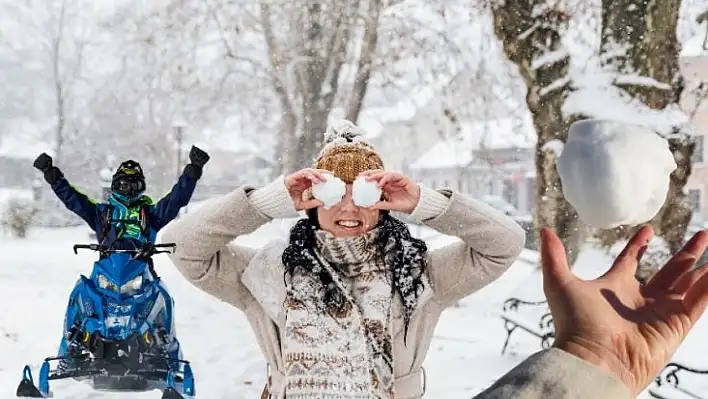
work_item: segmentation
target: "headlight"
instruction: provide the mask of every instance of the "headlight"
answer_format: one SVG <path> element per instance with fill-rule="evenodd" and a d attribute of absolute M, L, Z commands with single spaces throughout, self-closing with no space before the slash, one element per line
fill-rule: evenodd
<path fill-rule="evenodd" d="M 99 273 L 98 278 L 98 283 L 100 288 L 110 290 L 116 292 L 118 291 L 117 286 L 109 280 L 103 275 Z"/>
<path fill-rule="evenodd" d="M 127 283 L 122 286 L 120 290 L 121 293 L 127 293 L 140 290 L 142 286 L 143 282 L 143 276 L 139 275 Z"/>

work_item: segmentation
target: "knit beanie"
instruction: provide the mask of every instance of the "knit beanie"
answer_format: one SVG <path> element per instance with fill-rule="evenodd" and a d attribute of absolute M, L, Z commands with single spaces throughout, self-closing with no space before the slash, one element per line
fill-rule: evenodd
<path fill-rule="evenodd" d="M 325 134 L 324 145 L 313 167 L 319 169 L 328 170 L 348 184 L 352 184 L 358 175 L 364 171 L 385 168 L 382 159 L 372 146 L 363 139 L 364 131 L 349 120 L 340 120 L 330 123 Z"/>
<path fill-rule="evenodd" d="M 337 120 L 331 122 L 328 126 L 324 136 L 324 146 L 320 152 L 313 168 L 326 170 L 331 172 L 347 184 L 352 184 L 360 173 L 367 170 L 384 169 L 384 165 L 382 159 L 372 146 L 362 137 L 365 132 L 349 120 Z M 304 198 L 313 198 L 309 188 L 304 194 Z"/>

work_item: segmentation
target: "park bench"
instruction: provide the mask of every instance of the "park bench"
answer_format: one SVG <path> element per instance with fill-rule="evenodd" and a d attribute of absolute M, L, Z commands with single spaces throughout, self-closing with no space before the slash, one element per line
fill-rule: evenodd
<path fill-rule="evenodd" d="M 504 354 L 508 346 L 512 334 L 519 329 L 539 339 L 542 349 L 549 349 L 553 342 L 555 337 L 553 321 L 551 314 L 546 301 L 531 302 L 512 297 L 505 301 L 503 307 L 503 313 L 501 317 L 504 321 L 504 325 L 507 332 L 506 339 L 501 353 Z M 526 312 L 520 309 L 521 305 L 525 307 L 524 309 L 534 307 L 538 308 L 543 307 L 543 313 L 539 316 L 539 312 Z"/>
<path fill-rule="evenodd" d="M 655 380 L 648 392 L 653 398 L 660 399 L 708 399 L 708 369 L 698 369 L 686 366 L 677 362 L 670 362 L 663 370 Z M 693 382 L 700 382 L 691 387 L 685 382 L 688 378 Z M 705 389 L 695 388 L 695 385 L 702 385 Z M 678 379 L 680 375 L 683 379 Z"/>

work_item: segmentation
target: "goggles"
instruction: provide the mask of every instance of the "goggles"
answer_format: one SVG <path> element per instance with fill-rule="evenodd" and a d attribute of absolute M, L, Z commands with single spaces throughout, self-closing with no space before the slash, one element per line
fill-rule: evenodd
<path fill-rule="evenodd" d="M 145 187 L 145 183 L 140 179 L 135 176 L 124 176 L 116 179 L 112 182 L 111 189 L 114 192 L 123 196 L 130 197 L 134 196 L 144 191 Z"/>

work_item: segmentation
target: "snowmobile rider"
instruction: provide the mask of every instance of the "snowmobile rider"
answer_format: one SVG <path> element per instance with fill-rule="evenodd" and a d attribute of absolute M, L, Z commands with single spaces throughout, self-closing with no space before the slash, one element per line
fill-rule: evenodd
<path fill-rule="evenodd" d="M 98 203 L 72 186 L 58 167 L 53 165 L 51 157 L 45 153 L 40 154 L 32 166 L 41 171 L 54 192 L 67 208 L 79 216 L 89 224 L 96 234 L 99 243 L 109 248 L 127 250 L 141 248 L 148 249 L 155 241 L 157 232 L 178 216 L 180 209 L 188 204 L 202 174 L 204 165 L 210 160 L 208 153 L 193 145 L 189 154 L 190 162 L 185 167 L 181 176 L 170 192 L 155 204 L 149 196 L 144 194 L 146 187 L 144 172 L 138 162 L 127 160 L 122 162 L 112 177 L 111 192 L 107 203 Z M 151 260 L 148 256 L 147 260 L 153 277 L 157 277 Z"/>

